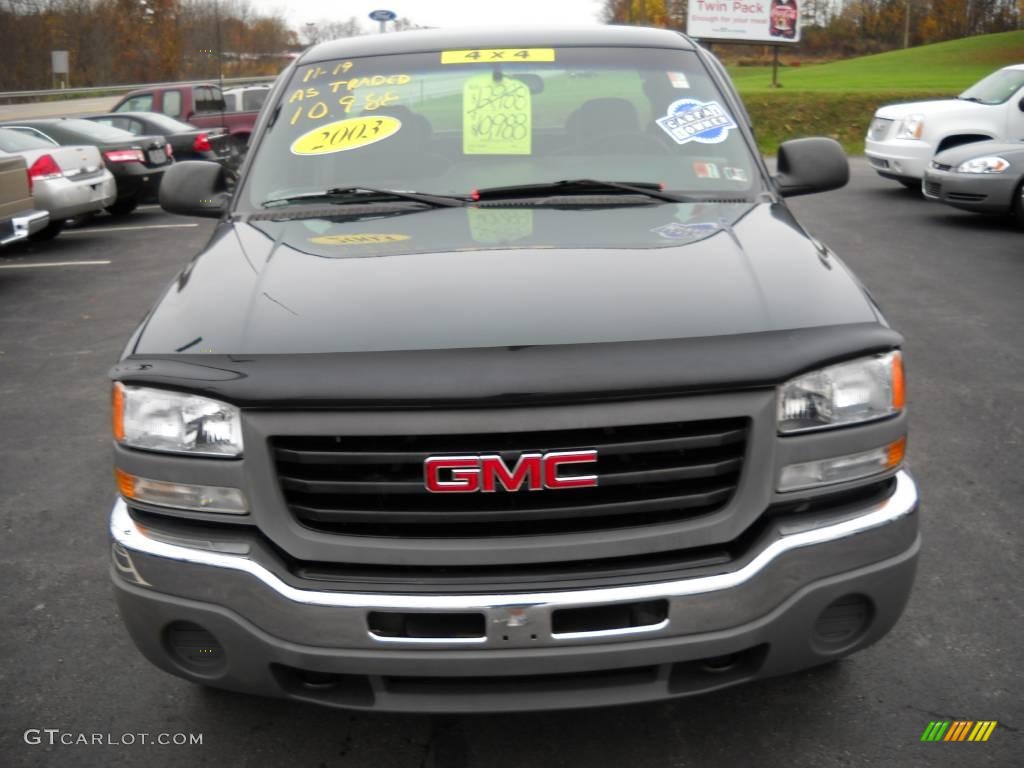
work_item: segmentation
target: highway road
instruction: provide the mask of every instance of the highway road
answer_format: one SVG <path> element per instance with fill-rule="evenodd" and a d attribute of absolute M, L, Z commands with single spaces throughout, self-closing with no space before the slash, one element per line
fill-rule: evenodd
<path fill-rule="evenodd" d="M 0 104 L 0 122 L 13 120 L 24 119 L 101 114 L 109 112 L 122 96 L 112 96 L 17 104 Z"/>
<path fill-rule="evenodd" d="M 438 718 L 341 711 L 202 689 L 162 673 L 140 657 L 120 623 L 109 587 L 107 517 L 115 490 L 111 470 L 107 373 L 144 311 L 209 235 L 212 222 L 171 217 L 150 206 L 121 221 L 102 217 L 47 244 L 16 247 L 0 253 L 0 581 L 4 621 L 0 641 L 0 764 L 6 766 L 350 766 L 354 768 L 564 768 L 568 766 L 650 768 L 704 767 L 1017 766 L 1024 751 L 1022 554 L 1024 497 L 1024 234 L 1005 225 L 937 206 L 878 178 L 858 159 L 848 188 L 792 202 L 799 215 L 851 265 L 905 336 L 911 413 L 910 463 L 922 490 L 923 549 L 917 583 L 902 622 L 881 643 L 835 665 L 695 698 L 662 704 L 560 713 Z M 987 743 L 921 743 L 920 738 L 930 720 L 997 720 L 998 725 Z M 125 744 L 124 734 L 201 734 L 201 746 Z M 100 734 L 117 744 L 49 744 L 42 728 L 78 736 Z M 26 743 L 29 729 L 41 731 L 40 743 Z"/>

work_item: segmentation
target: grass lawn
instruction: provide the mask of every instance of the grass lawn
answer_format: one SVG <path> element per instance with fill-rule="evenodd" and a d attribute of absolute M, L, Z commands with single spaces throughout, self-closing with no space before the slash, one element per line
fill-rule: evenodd
<path fill-rule="evenodd" d="M 848 155 L 861 155 L 864 149 L 864 138 L 869 124 L 876 110 L 884 104 L 934 99 L 943 97 L 934 93 L 894 92 L 807 92 L 778 90 L 774 91 L 758 91 L 744 95 L 744 100 L 752 119 L 761 153 L 774 155 L 781 141 L 811 136 L 824 136 L 833 138 L 840 142 Z"/>
<path fill-rule="evenodd" d="M 848 154 L 862 154 L 865 132 L 876 109 L 884 104 L 953 97 L 981 78 L 1006 65 L 1024 63 L 1024 31 L 1014 31 L 959 40 L 805 67 L 779 68 L 780 89 L 771 88 L 771 67 L 731 67 L 730 73 L 750 112 L 762 152 L 774 154 L 780 142 L 790 138 L 818 135 L 830 136 L 841 142 Z"/>
<path fill-rule="evenodd" d="M 1010 64 L 1024 64 L 1024 30 L 975 37 L 805 67 L 779 67 L 779 80 L 783 90 L 830 92 L 905 92 L 955 94 L 995 70 Z M 771 67 L 737 67 L 730 68 L 730 74 L 742 94 L 776 90 L 771 88 Z"/>

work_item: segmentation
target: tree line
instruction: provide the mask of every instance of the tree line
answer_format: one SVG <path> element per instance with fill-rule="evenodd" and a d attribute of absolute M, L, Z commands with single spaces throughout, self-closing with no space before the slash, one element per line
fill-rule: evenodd
<path fill-rule="evenodd" d="M 838 57 L 880 52 L 906 46 L 932 43 L 969 36 L 1024 28 L 1024 0 L 797 0 L 803 26 L 802 39 L 793 52 L 819 56 L 824 55 Z M 685 31 L 689 0 L 604 0 L 604 20 L 609 23 L 654 26 Z"/>
<path fill-rule="evenodd" d="M 246 0 L 55 0 L 0 0 L 0 48 L 3 52 L 3 65 L 0 69 L 0 90 L 36 89 L 53 87 L 50 50 L 69 51 L 69 86 L 81 86 L 217 78 L 220 61 L 225 77 L 276 74 L 287 61 L 289 52 L 301 47 L 298 38 L 281 16 L 258 13 Z"/>

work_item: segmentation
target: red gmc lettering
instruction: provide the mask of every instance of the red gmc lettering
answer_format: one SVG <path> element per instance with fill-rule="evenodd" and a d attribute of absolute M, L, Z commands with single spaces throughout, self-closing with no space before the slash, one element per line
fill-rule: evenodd
<path fill-rule="evenodd" d="M 542 454 L 522 454 L 516 463 L 515 468 L 510 472 L 501 457 L 497 455 L 480 456 L 482 473 L 482 491 L 487 492 L 495 492 L 499 481 L 506 491 L 516 491 L 521 490 L 525 480 L 529 478 L 528 489 L 532 491 L 543 489 L 542 462 Z"/>
<path fill-rule="evenodd" d="M 598 475 L 562 476 L 561 469 L 572 464 L 597 463 L 597 450 L 552 452 L 545 454 L 536 453 L 522 454 L 511 469 L 499 455 L 440 457 L 428 457 L 424 463 L 425 488 L 432 493 L 452 493 L 497 492 L 500 487 L 506 491 L 579 488 L 597 486 Z"/>
<path fill-rule="evenodd" d="M 426 488 L 432 492 L 475 492 L 479 490 L 480 483 L 479 470 L 479 458 L 474 456 L 464 456 L 462 457 L 429 457 L 424 463 Z M 440 480 L 440 471 L 447 469 L 451 470 L 451 480 Z"/>
<path fill-rule="evenodd" d="M 597 475 L 592 475 L 565 477 L 559 477 L 559 469 L 565 465 L 584 463 L 596 463 L 597 457 L 597 450 L 588 451 L 556 452 L 546 454 L 544 458 L 545 487 L 550 489 L 592 487 L 597 485 Z"/>

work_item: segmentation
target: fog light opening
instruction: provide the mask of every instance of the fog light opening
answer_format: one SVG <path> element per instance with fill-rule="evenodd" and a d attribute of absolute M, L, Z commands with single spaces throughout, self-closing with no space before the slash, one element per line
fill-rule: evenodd
<path fill-rule="evenodd" d="M 739 654 L 731 654 L 723 656 L 715 657 L 704 660 L 702 667 L 703 670 L 713 674 L 719 674 L 728 672 L 735 668 L 739 662 L 740 658 Z"/>
<path fill-rule="evenodd" d="M 177 621 L 168 625 L 164 631 L 164 645 L 170 657 L 179 667 L 192 674 L 209 677 L 219 675 L 226 667 L 226 655 L 222 646 L 215 636 L 209 631 L 194 622 Z"/>
<path fill-rule="evenodd" d="M 831 603 L 819 614 L 813 629 L 812 643 L 816 650 L 826 653 L 834 653 L 844 650 L 857 643 L 867 632 L 873 621 L 875 612 L 874 604 L 866 595 L 852 594 L 838 598 Z"/>
<path fill-rule="evenodd" d="M 333 673 L 327 673 L 304 670 L 298 672 L 298 680 L 301 687 L 311 691 L 323 691 L 330 690 L 338 686 L 342 679 L 340 675 Z"/>

